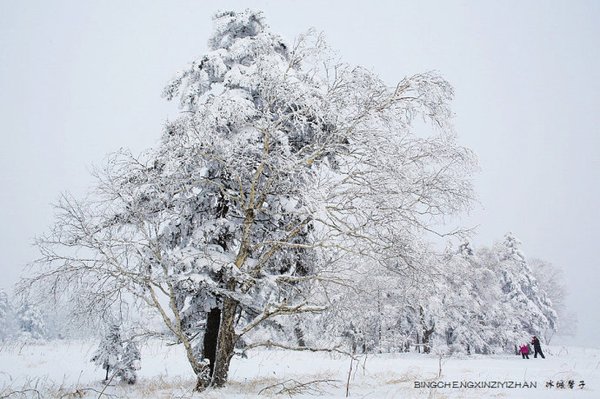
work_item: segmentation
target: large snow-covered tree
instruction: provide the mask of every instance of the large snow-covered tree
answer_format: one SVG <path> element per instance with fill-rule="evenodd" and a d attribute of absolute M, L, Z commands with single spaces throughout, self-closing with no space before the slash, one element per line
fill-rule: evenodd
<path fill-rule="evenodd" d="M 557 316 L 546 293 L 542 291 L 537 282 L 520 247 L 522 243 L 511 233 L 507 233 L 503 241 L 496 244 L 494 248 L 499 263 L 494 267 L 501 282 L 503 295 L 503 304 L 506 308 L 507 321 L 515 326 L 514 331 L 523 330 L 532 335 L 540 335 L 548 329 L 556 330 L 557 324 Z"/>
<path fill-rule="evenodd" d="M 334 283 L 351 284 L 356 264 L 369 264 L 395 271 L 421 267 L 422 238 L 439 218 L 465 209 L 473 196 L 469 176 L 474 166 L 473 153 L 457 144 L 450 124 L 452 87 L 438 75 L 429 72 L 405 78 L 391 88 L 372 72 L 333 61 L 318 34 L 304 34 L 291 44 L 269 30 L 260 12 L 218 12 L 208 52 L 194 61 L 167 86 L 164 93 L 168 99 L 179 99 L 182 115 L 166 124 L 160 145 L 137 158 L 125 151 L 112 156 L 106 167 L 97 174 L 100 183 L 85 202 L 65 195 L 58 205 L 59 215 L 51 233 L 39 240 L 41 270 L 22 286 L 35 282 L 49 282 L 54 290 L 63 285 L 80 293 L 79 300 L 90 304 L 85 309 L 103 312 L 120 301 L 131 300 L 156 311 L 172 338 L 181 343 L 197 379 L 197 389 L 225 384 L 235 345 L 251 339 L 253 330 L 281 317 L 322 311 L 328 303 L 323 291 Z M 412 132 L 413 120 L 421 116 L 432 125 L 432 134 L 420 137 Z"/>

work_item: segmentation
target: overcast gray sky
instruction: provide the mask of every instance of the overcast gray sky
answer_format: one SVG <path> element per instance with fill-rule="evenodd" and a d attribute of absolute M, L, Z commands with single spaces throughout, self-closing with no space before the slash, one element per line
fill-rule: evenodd
<path fill-rule="evenodd" d="M 490 244 L 510 230 L 521 239 L 526 256 L 541 258 L 563 267 L 571 293 L 569 306 L 579 314 L 579 335 L 565 342 L 598 347 L 600 288 L 597 242 L 600 237 L 599 198 L 600 142 L 600 1 L 513 1 L 491 2 L 467 1 L 382 1 L 378 2 L 354 1 L 23 1 L 0 1 L 0 288 L 8 289 L 17 279 L 24 264 L 36 257 L 30 242 L 50 225 L 53 211 L 51 205 L 64 190 L 80 194 L 91 184 L 90 165 L 101 165 L 106 154 L 125 146 L 138 152 L 157 143 L 163 123 L 176 109 L 159 96 L 163 87 L 175 72 L 204 52 L 216 9 L 262 9 L 272 29 L 290 40 L 311 26 L 325 32 L 328 41 L 346 62 L 367 66 L 392 85 L 406 75 L 437 69 L 456 88 L 455 122 L 461 143 L 477 152 L 482 169 L 475 181 L 481 204 L 463 223 L 480 226 L 474 243 Z"/>

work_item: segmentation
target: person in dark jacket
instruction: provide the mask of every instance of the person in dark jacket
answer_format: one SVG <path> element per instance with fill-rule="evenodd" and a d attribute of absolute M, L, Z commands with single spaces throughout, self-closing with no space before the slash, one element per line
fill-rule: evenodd
<path fill-rule="evenodd" d="M 535 336 L 533 336 L 532 342 L 531 342 L 534 347 L 534 358 L 537 358 L 538 352 L 542 358 L 545 359 L 545 357 L 541 349 L 541 345 L 539 339 Z"/>

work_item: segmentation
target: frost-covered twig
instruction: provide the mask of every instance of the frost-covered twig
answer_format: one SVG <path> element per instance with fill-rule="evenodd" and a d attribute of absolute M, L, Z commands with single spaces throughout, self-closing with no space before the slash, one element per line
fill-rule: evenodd
<path fill-rule="evenodd" d="M 87 388 L 89 387 L 82 388 L 80 387 L 71 392 L 68 392 L 60 396 L 60 399 L 67 398 L 80 398 L 84 397 L 85 393 L 88 392 L 98 393 L 99 394 L 98 398 L 103 397 L 101 396 L 108 397 L 116 397 L 116 395 L 104 393 L 104 390 L 106 387 L 101 391 L 98 390 L 94 388 Z"/>
<path fill-rule="evenodd" d="M 280 391 L 274 392 L 277 395 L 285 394 L 291 396 L 300 394 L 321 395 L 325 393 L 325 392 L 321 385 L 327 385 L 335 387 L 337 386 L 335 384 L 340 382 L 339 380 L 325 379 L 313 380 L 305 382 L 302 382 L 292 379 L 283 382 L 274 384 L 261 389 L 258 393 L 259 395 L 270 390 L 281 387 Z"/>
<path fill-rule="evenodd" d="M 30 389 L 25 389 L 17 391 L 11 391 L 6 394 L 3 394 L 0 398 L 0 399 L 4 399 L 9 398 L 22 396 L 23 397 L 31 397 L 29 396 L 31 393 L 35 393 L 35 394 L 38 398 L 42 398 L 41 394 L 38 389 L 28 388 Z"/>
<path fill-rule="evenodd" d="M 346 385 L 346 390 L 345 397 L 348 397 L 349 395 L 349 390 L 350 380 L 352 372 L 354 357 L 351 357 L 350 360 L 350 365 L 347 378 Z"/>
<path fill-rule="evenodd" d="M 354 356 L 352 353 L 342 350 L 337 347 L 331 348 L 319 348 L 307 347 L 291 346 L 274 342 L 269 340 L 267 341 L 254 343 L 245 347 L 244 349 L 244 353 L 249 350 L 261 347 L 272 348 L 272 347 L 281 349 L 297 351 L 322 352 L 337 353 L 350 356 Z"/>
<path fill-rule="evenodd" d="M 284 304 L 279 304 L 281 305 L 275 306 L 271 309 L 266 309 L 263 313 L 259 315 L 242 330 L 237 336 L 241 336 L 245 334 L 257 326 L 264 321 L 274 316 L 283 315 L 297 314 L 304 313 L 316 313 L 323 312 L 327 308 L 322 306 L 309 306 L 306 304 L 301 304 L 293 306 L 288 306 Z"/>
<path fill-rule="evenodd" d="M 116 375 L 116 370 L 114 371 L 109 381 L 106 382 L 104 387 L 103 388 L 99 393 L 98 398 L 99 399 L 104 395 L 105 396 L 110 396 L 104 393 L 106 389 L 110 384 Z"/>

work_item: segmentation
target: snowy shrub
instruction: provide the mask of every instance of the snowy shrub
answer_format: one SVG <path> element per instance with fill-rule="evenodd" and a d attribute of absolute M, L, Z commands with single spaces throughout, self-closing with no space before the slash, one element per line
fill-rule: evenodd
<path fill-rule="evenodd" d="M 115 322 L 110 323 L 101 339 L 100 343 L 91 360 L 92 362 L 106 370 L 105 381 L 109 380 L 109 375 L 112 370 L 113 376 L 119 378 L 120 380 L 129 384 L 134 384 L 137 380 L 137 372 L 141 367 L 141 353 L 136 343 L 130 339 L 123 339 L 120 325 Z"/>
<path fill-rule="evenodd" d="M 119 325 L 115 323 L 111 323 L 106 330 L 100 341 L 99 345 L 92 358 L 91 361 L 106 371 L 106 375 L 105 380 L 109 380 L 109 371 L 115 371 L 123 356 L 123 343 L 121 337 L 121 330 Z"/>
<path fill-rule="evenodd" d="M 38 339 L 44 339 L 47 335 L 47 331 L 44 319 L 39 309 L 35 305 L 28 303 L 24 303 L 18 308 L 17 317 L 21 333 L 25 338 Z"/>
<path fill-rule="evenodd" d="M 141 367 L 140 363 L 141 359 L 141 355 L 139 350 L 137 346 L 133 341 L 129 341 L 126 345 L 121 358 L 117 366 L 117 375 L 121 380 L 126 382 L 129 384 L 134 384 L 137 380 L 137 375 L 136 373 Z"/>

